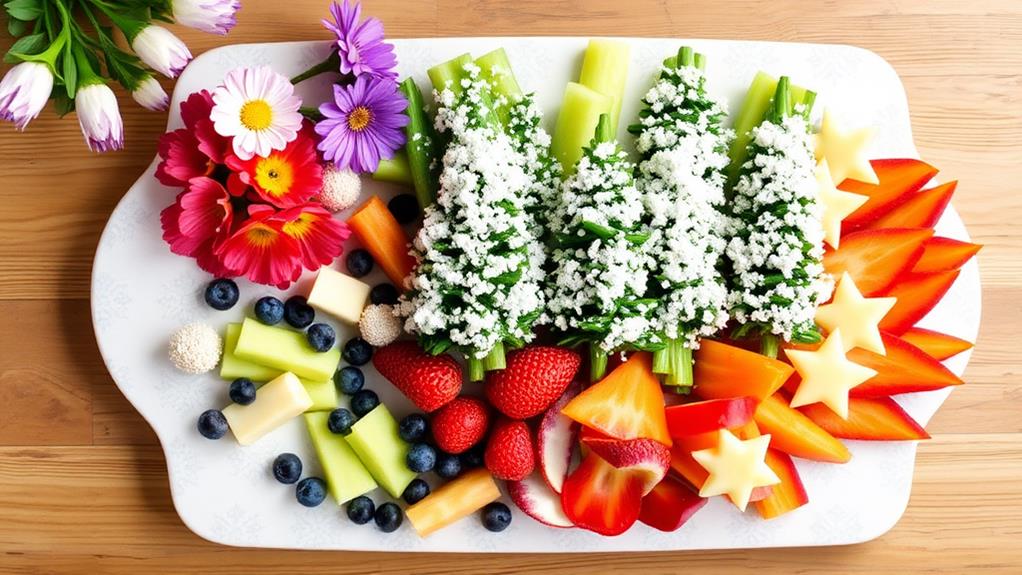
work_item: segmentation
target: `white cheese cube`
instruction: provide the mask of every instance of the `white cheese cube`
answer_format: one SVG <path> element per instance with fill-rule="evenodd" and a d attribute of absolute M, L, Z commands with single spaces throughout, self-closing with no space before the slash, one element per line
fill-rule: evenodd
<path fill-rule="evenodd" d="M 368 299 L 371 288 L 368 284 L 328 267 L 321 267 L 312 289 L 307 299 L 310 305 L 341 320 L 351 324 L 357 324 Z"/>
<path fill-rule="evenodd" d="M 293 418 L 301 414 L 312 406 L 313 402 L 299 378 L 288 371 L 259 388 L 254 402 L 248 405 L 232 404 L 221 410 L 240 445 L 250 445 L 266 434 Z"/>

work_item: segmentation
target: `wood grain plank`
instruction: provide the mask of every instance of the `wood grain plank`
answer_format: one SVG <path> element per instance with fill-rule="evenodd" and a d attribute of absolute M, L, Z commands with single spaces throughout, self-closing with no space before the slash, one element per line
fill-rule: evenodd
<path fill-rule="evenodd" d="M 990 434 L 978 436 L 944 435 L 920 448 L 912 501 L 902 521 L 884 538 L 859 546 L 801 550 L 762 550 L 722 552 L 556 555 L 428 555 L 353 553 L 344 554 L 240 550 L 210 544 L 191 534 L 174 516 L 160 451 L 152 447 L 100 447 L 0 448 L 0 572 L 29 572 L 42 563 L 50 573 L 124 573 L 209 572 L 240 575 L 255 570 L 313 573 L 490 573 L 560 573 L 566 575 L 619 572 L 623 569 L 660 573 L 674 572 L 683 561 L 687 572 L 740 575 L 780 570 L 787 573 L 943 573 L 1016 573 L 1022 559 L 1022 548 L 1001 543 L 1022 533 L 1022 518 L 1016 511 L 1022 500 L 1022 438 L 1017 434 Z M 920 564 L 920 556 L 940 556 L 940 564 Z M 39 492 L 61 496 L 38 498 Z"/>

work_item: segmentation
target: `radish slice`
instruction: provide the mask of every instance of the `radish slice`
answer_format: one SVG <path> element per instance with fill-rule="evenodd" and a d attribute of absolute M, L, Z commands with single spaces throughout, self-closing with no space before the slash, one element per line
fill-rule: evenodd
<path fill-rule="evenodd" d="M 564 393 L 543 415 L 537 435 L 539 466 L 543 479 L 556 494 L 560 494 L 564 483 L 577 442 L 578 426 L 574 421 L 561 414 L 562 408 L 581 391 L 581 384 L 573 381 Z"/>
<path fill-rule="evenodd" d="M 534 472 L 523 480 L 507 482 L 507 487 L 510 498 L 523 512 L 539 522 L 552 527 L 563 528 L 569 528 L 575 526 L 564 513 L 560 496 L 552 491 L 548 485 Z"/>

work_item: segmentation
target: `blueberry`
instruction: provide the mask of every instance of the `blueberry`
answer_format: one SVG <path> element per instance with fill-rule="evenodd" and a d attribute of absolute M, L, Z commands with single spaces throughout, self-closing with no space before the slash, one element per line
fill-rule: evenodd
<path fill-rule="evenodd" d="M 309 327 L 306 336 L 311 347 L 318 352 L 326 352 L 333 348 L 336 341 L 336 335 L 334 330 L 330 325 L 323 323 L 315 323 Z"/>
<path fill-rule="evenodd" d="M 204 412 L 198 417 L 197 428 L 200 434 L 208 439 L 215 440 L 222 438 L 228 432 L 228 423 L 222 412 L 218 410 L 211 409 Z"/>
<path fill-rule="evenodd" d="M 363 373 L 358 367 L 348 366 L 336 372 L 334 376 L 335 387 L 343 394 L 351 396 L 361 390 L 365 382 L 365 378 Z"/>
<path fill-rule="evenodd" d="M 246 378 L 237 378 L 230 384 L 229 391 L 229 396 L 232 401 L 240 405 L 248 405 L 252 403 L 256 400 L 256 387 L 250 379 Z"/>
<path fill-rule="evenodd" d="M 438 476 L 447 479 L 452 479 L 458 476 L 461 471 L 461 465 L 459 457 L 456 455 L 440 452 L 436 458 L 436 465 L 434 470 Z"/>
<path fill-rule="evenodd" d="M 398 291 L 392 284 L 386 283 L 382 283 L 375 286 L 371 289 L 369 297 L 372 304 L 382 304 L 393 305 L 397 303 L 399 295 Z"/>
<path fill-rule="evenodd" d="M 356 366 L 363 366 L 371 360 L 373 349 L 371 345 L 360 337 L 355 337 L 345 343 L 342 354 L 345 361 L 350 364 Z"/>
<path fill-rule="evenodd" d="M 355 277 L 362 277 L 370 273 L 374 266 L 374 260 L 367 250 L 363 249 L 357 249 L 350 251 L 346 258 L 346 265 L 350 274 Z"/>
<path fill-rule="evenodd" d="M 506 504 L 499 502 L 492 502 L 484 507 L 482 511 L 482 521 L 485 528 L 492 532 L 501 532 L 510 525 L 512 518 L 511 512 Z"/>
<path fill-rule="evenodd" d="M 287 484 L 294 484 L 300 479 L 303 466 L 299 457 L 292 453 L 282 453 L 276 457 L 273 463 L 272 470 L 274 476 L 280 483 Z"/>
<path fill-rule="evenodd" d="M 355 498 L 348 502 L 346 510 L 348 518 L 355 524 L 362 525 L 367 523 L 372 520 L 375 512 L 375 503 L 367 496 L 363 495 Z"/>
<path fill-rule="evenodd" d="M 357 419 L 353 413 L 347 409 L 341 408 L 336 408 L 329 415 L 327 425 L 330 431 L 335 434 L 348 435 L 351 430 L 351 426 L 355 423 Z"/>
<path fill-rule="evenodd" d="M 351 406 L 351 410 L 357 417 L 363 417 L 379 405 L 380 401 L 378 395 L 372 390 L 363 389 L 358 392 L 352 397 L 350 402 Z"/>
<path fill-rule="evenodd" d="M 406 455 L 406 465 L 409 470 L 418 473 L 423 473 L 434 469 L 437 458 L 436 450 L 432 446 L 422 443 L 411 445 Z"/>
<path fill-rule="evenodd" d="M 257 320 L 266 325 L 276 325 L 283 319 L 285 306 L 278 298 L 271 296 L 265 296 L 256 301 L 254 312 Z"/>
<path fill-rule="evenodd" d="M 386 533 L 392 532 L 398 529 L 403 521 L 403 515 L 401 510 L 395 503 L 387 502 L 377 508 L 374 515 L 374 519 L 377 526 L 380 530 Z"/>
<path fill-rule="evenodd" d="M 484 445 L 478 445 L 464 452 L 460 456 L 460 462 L 463 469 L 470 469 L 482 467 L 484 464 Z"/>
<path fill-rule="evenodd" d="M 312 307 L 308 305 L 306 298 L 302 296 L 293 296 L 286 301 L 284 305 L 284 318 L 287 323 L 292 326 L 299 329 L 303 329 L 309 326 L 313 321 L 315 316 L 315 312 Z"/>
<path fill-rule="evenodd" d="M 322 503 L 326 496 L 326 483 L 321 478 L 315 477 L 307 477 L 299 482 L 296 489 L 296 497 L 298 502 L 305 507 L 315 507 Z"/>
<path fill-rule="evenodd" d="M 216 279 L 208 284 L 204 295 L 206 303 L 212 308 L 223 311 L 232 308 L 237 302 L 239 298 L 239 290 L 237 285 L 233 280 L 227 279 Z"/>
<path fill-rule="evenodd" d="M 399 223 L 404 224 L 411 224 L 419 215 L 420 211 L 418 202 L 414 195 L 410 194 L 400 194 L 391 199 L 388 203 L 388 209 Z"/>
<path fill-rule="evenodd" d="M 422 500 L 430 494 L 430 487 L 425 481 L 419 478 L 416 478 L 410 482 L 403 492 L 402 497 L 407 504 L 412 505 Z"/>
<path fill-rule="evenodd" d="M 399 425 L 399 436 L 407 442 L 415 442 L 424 438 L 428 430 L 428 422 L 423 414 L 413 413 L 402 419 Z"/>

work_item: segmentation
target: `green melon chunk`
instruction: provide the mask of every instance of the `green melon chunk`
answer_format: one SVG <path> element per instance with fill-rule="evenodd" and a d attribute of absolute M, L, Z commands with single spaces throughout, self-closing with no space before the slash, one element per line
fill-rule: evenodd
<path fill-rule="evenodd" d="M 324 382 L 313 382 L 305 380 L 301 380 L 303 385 L 310 397 L 313 401 L 313 405 L 307 411 L 311 412 L 324 411 L 330 411 L 334 409 L 338 406 L 338 393 L 335 384 L 331 379 Z"/>
<path fill-rule="evenodd" d="M 630 56 L 630 49 L 628 43 L 607 39 L 591 39 L 585 52 L 579 79 L 579 83 L 610 98 L 610 116 L 611 134 L 616 136 L 619 116 L 626 86 Z"/>
<path fill-rule="evenodd" d="M 235 353 L 235 350 L 242 327 L 241 323 L 232 323 L 227 325 L 224 340 L 225 341 L 220 372 L 220 377 L 228 380 L 232 380 L 243 377 L 256 382 L 265 382 L 274 379 L 286 370 L 272 368 L 239 358 Z"/>
<path fill-rule="evenodd" d="M 331 432 L 327 426 L 328 412 L 305 413 L 304 417 L 309 433 L 325 476 L 329 491 L 339 505 L 376 488 L 377 484 L 343 436 Z"/>
<path fill-rule="evenodd" d="M 242 325 L 235 350 L 235 354 L 238 358 L 269 367 L 291 372 L 301 378 L 317 382 L 330 380 L 334 374 L 340 361 L 341 351 L 336 347 L 327 352 L 317 352 L 308 343 L 303 333 L 265 325 L 251 318 L 246 318 Z"/>
<path fill-rule="evenodd" d="M 407 486 L 417 475 L 406 466 L 406 458 L 409 446 L 398 434 L 398 424 L 385 405 L 381 404 L 357 421 L 351 428 L 351 432 L 346 438 L 347 442 L 376 480 L 392 497 L 399 498 Z"/>

